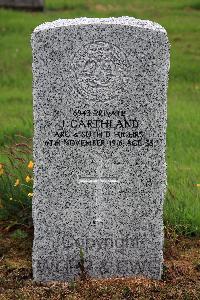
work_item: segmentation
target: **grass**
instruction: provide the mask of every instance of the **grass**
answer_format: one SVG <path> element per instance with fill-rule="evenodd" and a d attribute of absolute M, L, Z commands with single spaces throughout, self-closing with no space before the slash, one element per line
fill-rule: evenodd
<path fill-rule="evenodd" d="M 32 85 L 30 35 L 34 28 L 41 23 L 61 18 L 72 18 L 81 16 L 102 17 L 127 15 L 143 19 L 150 19 L 159 23 L 167 29 L 171 46 L 171 66 L 169 82 L 168 99 L 167 159 L 168 169 L 168 190 L 165 203 L 165 223 L 174 226 L 179 232 L 190 235 L 200 234 L 200 189 L 195 186 L 200 180 L 199 172 L 200 152 L 200 128 L 199 115 L 200 111 L 199 104 L 200 89 L 199 74 L 199 55 L 200 41 L 199 36 L 200 24 L 199 20 L 200 14 L 200 6 L 198 1 L 186 0 L 179 1 L 145 0 L 103 0 L 99 1 L 93 0 L 84 1 L 80 0 L 46 0 L 46 8 L 44 13 L 39 12 L 35 13 L 15 11 L 2 9 L 0 11 L 0 126 L 0 147 L 10 143 L 10 138 L 14 138 L 15 134 L 21 134 L 27 137 L 32 137 L 33 126 L 32 121 Z M 0 161 L 7 161 L 6 156 L 0 155 Z"/>

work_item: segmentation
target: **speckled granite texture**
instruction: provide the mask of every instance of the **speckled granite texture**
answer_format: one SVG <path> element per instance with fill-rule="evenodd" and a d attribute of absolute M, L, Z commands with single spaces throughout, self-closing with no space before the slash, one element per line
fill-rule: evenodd
<path fill-rule="evenodd" d="M 80 273 L 80 250 L 84 251 L 84 268 L 90 276 L 99 278 L 104 277 L 142 275 L 157 279 L 161 278 L 163 257 L 163 202 L 166 186 L 166 165 L 165 161 L 167 84 L 169 67 L 169 45 L 165 29 L 158 24 L 127 17 L 99 19 L 84 18 L 69 20 L 59 20 L 38 26 L 32 34 L 33 66 L 34 130 L 34 150 L 35 170 L 33 208 L 34 229 L 33 268 L 34 279 L 39 281 L 58 280 L 71 280 Z"/>

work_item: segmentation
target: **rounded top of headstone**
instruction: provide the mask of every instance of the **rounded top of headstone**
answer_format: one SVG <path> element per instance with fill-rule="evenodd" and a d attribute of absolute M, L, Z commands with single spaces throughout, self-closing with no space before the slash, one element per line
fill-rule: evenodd
<path fill-rule="evenodd" d="M 34 29 L 34 33 L 41 31 L 62 27 L 74 26 L 95 25 L 114 25 L 131 26 L 135 27 L 144 28 L 156 31 L 165 32 L 166 34 L 166 30 L 159 24 L 148 20 L 142 20 L 134 18 L 134 17 L 123 16 L 121 17 L 116 17 L 118 18 L 113 17 L 109 18 L 90 18 L 84 17 L 80 18 L 68 19 L 59 19 L 55 21 L 51 22 L 47 22 L 42 24 L 38 26 Z"/>

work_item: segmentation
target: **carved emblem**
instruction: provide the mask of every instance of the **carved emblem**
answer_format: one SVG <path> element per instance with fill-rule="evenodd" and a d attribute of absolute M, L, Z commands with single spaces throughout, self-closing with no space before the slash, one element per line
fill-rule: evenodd
<path fill-rule="evenodd" d="M 114 45 L 110 43 L 104 42 L 99 41 L 85 45 L 82 49 L 75 53 L 72 63 L 71 68 L 71 72 L 73 85 L 79 94 L 90 100 L 102 102 L 108 101 L 119 96 L 123 90 L 126 86 L 129 79 L 128 75 L 129 73 L 128 67 L 129 68 L 128 62 L 125 54 L 119 48 Z"/>

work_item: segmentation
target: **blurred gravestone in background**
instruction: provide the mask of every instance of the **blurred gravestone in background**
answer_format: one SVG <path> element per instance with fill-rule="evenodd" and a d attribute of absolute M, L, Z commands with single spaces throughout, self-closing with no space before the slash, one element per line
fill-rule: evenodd
<path fill-rule="evenodd" d="M 0 0 L 0 7 L 9 8 L 19 9 L 34 10 L 43 10 L 44 8 L 44 0 Z"/>

